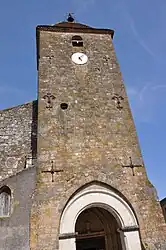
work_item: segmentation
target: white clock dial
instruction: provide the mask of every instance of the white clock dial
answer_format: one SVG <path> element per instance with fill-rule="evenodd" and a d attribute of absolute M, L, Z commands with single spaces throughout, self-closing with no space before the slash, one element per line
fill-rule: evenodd
<path fill-rule="evenodd" d="M 77 52 L 78 53 L 74 53 L 72 56 L 72 61 L 77 64 L 82 65 L 86 63 L 87 63 L 88 59 L 87 55 L 86 55 L 83 53 Z"/>

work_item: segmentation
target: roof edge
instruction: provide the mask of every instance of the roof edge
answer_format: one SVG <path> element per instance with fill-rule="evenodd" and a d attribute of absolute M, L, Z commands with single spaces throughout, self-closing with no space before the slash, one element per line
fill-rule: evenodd
<path fill-rule="evenodd" d="M 32 105 L 38 101 L 39 100 L 34 100 L 27 102 L 23 104 L 18 104 L 18 105 L 3 109 L 0 109 L 0 113 L 14 109 L 20 108 L 25 106 Z"/>
<path fill-rule="evenodd" d="M 7 181 L 13 178 L 14 177 L 16 177 L 20 175 L 25 172 L 36 171 L 36 166 L 31 166 L 33 167 L 29 167 L 21 170 L 13 174 L 12 174 L 5 178 L 1 180 L 0 181 L 0 188 L 4 186 L 5 185 L 7 185 Z"/>
<path fill-rule="evenodd" d="M 37 33 L 39 31 L 45 31 L 60 32 L 77 33 L 84 33 L 101 34 L 110 34 L 113 39 L 114 36 L 114 32 L 115 34 L 114 30 L 110 29 L 96 28 L 88 27 L 90 26 L 85 27 L 84 25 L 81 27 L 75 27 L 73 26 L 69 27 L 54 25 L 55 26 L 47 25 L 38 25 L 36 28 Z"/>
<path fill-rule="evenodd" d="M 162 204 L 166 204 L 166 197 L 164 198 L 161 200 L 160 201 L 161 206 Z"/>

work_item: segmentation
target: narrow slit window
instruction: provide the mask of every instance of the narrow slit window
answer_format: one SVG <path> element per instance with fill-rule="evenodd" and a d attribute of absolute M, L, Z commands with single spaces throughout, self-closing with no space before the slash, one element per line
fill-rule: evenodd
<path fill-rule="evenodd" d="M 83 47 L 83 40 L 81 36 L 73 36 L 72 39 L 72 43 L 73 47 Z"/>
<path fill-rule="evenodd" d="M 10 216 L 8 215 L 10 215 L 11 207 L 11 191 L 9 187 L 5 186 L 1 188 L 0 191 L 0 217 Z"/>

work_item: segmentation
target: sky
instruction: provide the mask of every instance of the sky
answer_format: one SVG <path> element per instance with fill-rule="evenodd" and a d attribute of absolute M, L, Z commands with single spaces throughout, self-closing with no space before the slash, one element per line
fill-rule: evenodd
<path fill-rule="evenodd" d="M 166 0 L 100 0 L 63 0 L 59 1 L 55 0 L 0 0 L 0 105 L 0 109 L 4 109 L 9 107 L 28 102 L 37 98 L 37 81 L 36 58 L 36 26 L 40 24 L 53 24 L 57 22 L 64 21 L 68 12 L 73 12 L 77 21 L 93 27 L 115 29 L 114 45 L 127 91 L 138 135 L 145 164 L 149 178 L 156 188 L 160 199 L 166 197 L 166 134 L 165 130 L 166 126 L 166 116 L 165 112 L 166 104 L 166 83 L 165 79 L 166 65 Z"/>

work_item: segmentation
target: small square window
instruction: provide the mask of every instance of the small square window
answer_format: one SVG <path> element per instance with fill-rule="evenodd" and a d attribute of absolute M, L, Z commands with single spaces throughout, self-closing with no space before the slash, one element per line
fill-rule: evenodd
<path fill-rule="evenodd" d="M 83 41 L 81 36 L 73 36 L 72 39 L 72 43 L 73 47 L 83 47 Z"/>

